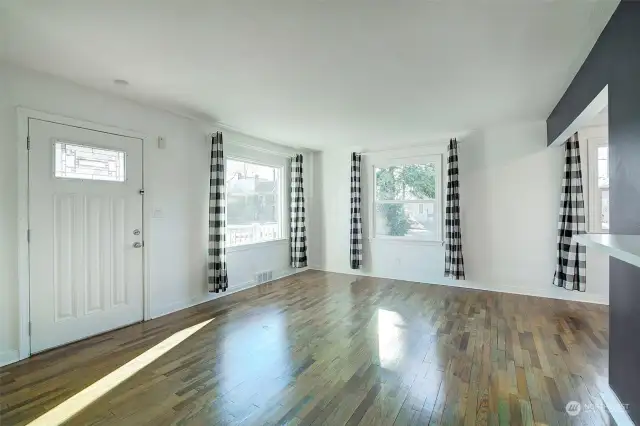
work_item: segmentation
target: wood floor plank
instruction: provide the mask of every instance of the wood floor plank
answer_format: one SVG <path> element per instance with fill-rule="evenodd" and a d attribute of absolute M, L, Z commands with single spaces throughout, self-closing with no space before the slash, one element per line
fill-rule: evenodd
<path fill-rule="evenodd" d="M 25 425 L 181 330 L 213 320 L 183 342 L 112 389 L 67 421 L 67 425 L 348 425 L 352 426 L 387 425 L 614 425 L 599 396 L 607 386 L 608 356 L 608 310 L 606 306 L 315 271 L 308 271 L 156 319 L 65 346 L 0 369 L 0 425 Z M 572 419 L 564 412 L 566 404 L 572 399 L 583 404 L 587 411 Z"/>

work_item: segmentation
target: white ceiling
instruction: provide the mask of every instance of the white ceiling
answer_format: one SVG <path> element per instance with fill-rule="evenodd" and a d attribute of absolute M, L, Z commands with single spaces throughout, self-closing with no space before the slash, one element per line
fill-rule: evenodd
<path fill-rule="evenodd" d="M 370 148 L 410 145 L 455 135 L 477 128 L 517 120 L 545 119 L 578 69 L 617 5 L 619 0 L 296 0 L 0 0 L 0 28 L 4 31 L 0 57 L 14 63 L 185 114 L 208 117 L 249 134 L 282 143 L 313 148 L 342 145 Z M 113 79 L 126 79 L 132 84 L 125 89 L 113 85 Z"/>

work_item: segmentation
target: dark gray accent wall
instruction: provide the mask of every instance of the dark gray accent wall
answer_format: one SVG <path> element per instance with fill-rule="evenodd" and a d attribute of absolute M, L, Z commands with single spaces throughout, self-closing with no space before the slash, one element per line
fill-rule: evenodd
<path fill-rule="evenodd" d="M 609 84 L 609 144 L 610 200 L 610 232 L 614 234 L 640 234 L 640 3 L 636 0 L 623 0 L 611 18 L 588 57 L 569 87 L 547 120 L 548 138 L 549 143 L 562 133 L 604 87 Z M 622 402 L 629 405 L 629 413 L 634 422 L 640 426 L 640 268 L 615 259 L 610 259 L 610 359 L 609 384 Z"/>

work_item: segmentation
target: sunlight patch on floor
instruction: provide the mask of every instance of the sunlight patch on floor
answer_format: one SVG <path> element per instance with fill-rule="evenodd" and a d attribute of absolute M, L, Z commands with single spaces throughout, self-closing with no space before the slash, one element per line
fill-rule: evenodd
<path fill-rule="evenodd" d="M 213 318 L 177 332 L 151 348 L 68 399 L 30 423 L 29 426 L 56 426 L 63 423 L 114 388 L 163 355 L 211 322 Z"/>
<path fill-rule="evenodd" d="M 405 358 L 405 322 L 402 316 L 397 312 L 384 309 L 378 309 L 378 350 L 380 363 L 381 367 L 394 371 L 396 370 L 399 364 Z"/>

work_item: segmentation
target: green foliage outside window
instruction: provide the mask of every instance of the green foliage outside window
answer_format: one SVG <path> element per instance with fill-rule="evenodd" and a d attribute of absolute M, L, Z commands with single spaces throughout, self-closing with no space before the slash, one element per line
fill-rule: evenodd
<path fill-rule="evenodd" d="M 414 200 L 435 199 L 436 193 L 436 175 L 435 164 L 429 163 L 427 164 L 419 164 L 399 166 L 394 166 L 382 169 L 376 169 L 376 195 L 378 200 Z M 385 217 L 388 228 L 388 235 L 395 236 L 405 236 L 412 226 L 402 203 L 392 204 L 377 204 L 377 210 Z"/>

